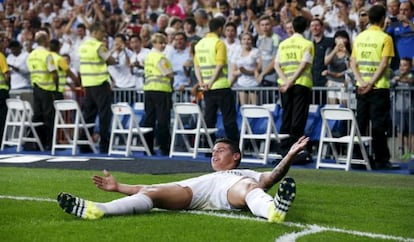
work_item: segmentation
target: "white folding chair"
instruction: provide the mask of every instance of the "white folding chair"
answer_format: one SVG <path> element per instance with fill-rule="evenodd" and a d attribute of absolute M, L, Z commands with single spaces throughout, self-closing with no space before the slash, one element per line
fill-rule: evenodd
<path fill-rule="evenodd" d="M 174 119 L 172 137 L 169 158 L 175 155 L 180 156 L 190 156 L 193 158 L 197 157 L 198 152 L 202 152 L 206 153 L 211 152 L 213 147 L 213 143 L 210 135 L 217 132 L 218 128 L 207 128 L 203 115 L 200 108 L 197 104 L 191 103 L 174 103 Z M 183 139 L 187 152 L 175 150 L 175 147 L 178 135 L 180 135 Z M 201 134 L 206 137 L 208 148 L 200 147 Z M 189 119 L 192 119 L 194 125 L 184 121 Z M 190 139 L 194 138 L 194 145 L 191 145 L 192 141 L 188 141 L 190 136 Z"/>
<path fill-rule="evenodd" d="M 276 128 L 273 117 L 269 108 L 265 106 L 249 105 L 242 105 L 241 108 L 242 121 L 240 139 L 239 145 L 241 150 L 243 150 L 245 140 L 249 140 L 252 145 L 253 149 L 252 155 L 257 158 L 249 158 L 243 155 L 241 162 L 259 163 L 266 164 L 268 158 L 281 158 L 281 155 L 277 154 L 270 154 L 270 148 L 272 139 L 273 140 L 280 144 L 280 141 L 289 137 L 289 134 L 279 134 Z M 266 122 L 266 126 L 265 130 L 257 130 L 252 126 L 253 122 Z M 261 141 L 261 146 L 259 149 L 255 141 Z"/>
<path fill-rule="evenodd" d="M 361 136 L 354 113 L 350 108 L 324 108 L 321 109 L 322 125 L 319 146 L 318 151 L 316 168 L 318 169 L 322 167 L 331 168 L 336 168 L 345 169 L 347 172 L 350 168 L 351 164 L 361 164 L 366 166 L 367 170 L 371 170 L 368 156 L 365 147 L 366 143 L 369 146 L 373 138 L 369 136 Z M 339 137 L 334 137 L 333 134 L 332 128 L 328 121 L 343 121 L 347 122 L 348 126 L 346 134 Z M 336 163 L 329 162 L 322 157 L 325 149 L 325 145 L 329 144 L 336 162 Z M 362 159 L 352 158 L 354 145 L 358 143 L 362 154 Z M 345 144 L 347 148 L 346 156 L 340 156 L 337 151 L 335 144 Z"/>
<path fill-rule="evenodd" d="M 78 104 L 75 100 L 65 99 L 67 100 L 58 100 L 54 101 L 55 113 L 53 136 L 52 149 L 52 155 L 54 155 L 56 149 L 65 149 L 70 148 L 72 156 L 76 154 L 76 149 L 78 145 L 89 145 L 93 152 L 97 153 L 96 145 L 88 129 L 94 126 L 94 123 L 85 123 L 85 121 L 80 108 Z M 58 139 L 58 135 L 59 131 L 63 132 L 64 139 L 59 143 Z M 80 139 L 80 131 L 84 132 L 86 139 Z"/>
<path fill-rule="evenodd" d="M 132 151 L 144 151 L 149 156 L 151 156 L 151 153 L 147 144 L 144 137 L 144 134 L 152 131 L 154 129 L 147 127 L 140 127 L 134 112 L 128 103 L 118 103 L 111 106 L 113 114 L 112 126 L 111 131 L 110 142 L 108 154 L 120 154 L 126 156 L 132 155 Z M 127 119 L 127 121 L 123 121 Z"/>
<path fill-rule="evenodd" d="M 16 152 L 21 152 L 22 146 L 25 142 L 32 142 L 36 143 L 41 151 L 45 151 L 35 128 L 43 125 L 43 122 L 32 122 L 33 112 L 31 105 L 28 101 L 24 101 L 19 99 L 7 99 L 6 104 L 8 108 L 2 141 L 1 150 L 3 150 L 5 145 L 16 145 Z M 30 132 L 34 136 L 30 138 Z"/>

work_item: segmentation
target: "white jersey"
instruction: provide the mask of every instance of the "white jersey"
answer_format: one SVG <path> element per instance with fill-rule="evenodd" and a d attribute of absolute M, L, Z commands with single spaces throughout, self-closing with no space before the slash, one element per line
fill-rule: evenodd
<path fill-rule="evenodd" d="M 234 170 L 220 171 L 198 177 L 188 179 L 174 183 L 183 187 L 187 187 L 191 188 L 193 195 L 191 203 L 188 209 L 220 210 L 231 210 L 232 208 L 227 199 L 228 190 L 237 182 L 244 178 L 250 178 L 258 182 L 262 173 L 246 169 L 232 169 Z"/>

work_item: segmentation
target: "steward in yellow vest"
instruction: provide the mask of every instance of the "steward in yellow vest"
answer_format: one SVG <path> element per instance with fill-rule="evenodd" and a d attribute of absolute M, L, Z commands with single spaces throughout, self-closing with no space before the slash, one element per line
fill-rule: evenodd
<path fill-rule="evenodd" d="M 170 62 L 163 53 L 158 50 L 159 49 L 154 48 L 151 52 L 149 52 L 145 60 L 144 69 L 145 82 L 143 87 L 144 91 L 155 91 L 172 92 L 172 79 L 173 77 L 169 75 L 172 69 L 172 66 Z"/>
<path fill-rule="evenodd" d="M 35 40 L 39 46 L 29 54 L 27 62 L 30 73 L 33 90 L 33 108 L 34 112 L 33 117 L 33 122 L 42 122 L 45 124 L 37 129 L 40 139 L 45 149 L 48 150 L 51 148 L 53 133 L 54 118 L 55 112 L 53 105 L 58 89 L 58 77 L 55 64 L 51 52 L 47 50 L 49 42 L 47 33 L 43 31 L 40 31 L 35 34 Z"/>
<path fill-rule="evenodd" d="M 162 52 L 163 52 L 167 43 L 166 35 L 156 33 L 151 36 L 151 41 L 153 48 L 148 54 L 144 62 L 144 73 L 145 77 L 144 86 L 144 93 L 145 114 L 142 126 L 147 127 L 152 127 L 155 131 L 157 142 L 160 147 L 161 155 L 169 155 L 171 139 L 170 130 L 170 116 L 172 105 L 172 100 L 171 100 L 173 80 L 174 76 L 172 66 L 170 62 Z M 154 142 L 154 131 L 144 134 L 147 144 L 152 154 L 155 154 L 153 146 Z"/>
<path fill-rule="evenodd" d="M 239 132 L 236 120 L 237 116 L 235 104 L 235 95 L 231 89 L 231 85 L 228 79 L 228 65 L 226 45 L 220 38 L 223 32 L 224 26 L 224 21 L 220 18 L 214 18 L 209 21 L 209 32 L 195 45 L 194 69 L 200 88 L 204 89 L 204 96 L 205 104 L 204 117 L 207 127 L 211 128 L 216 126 L 217 118 L 217 112 L 219 108 L 223 116 L 222 117 L 224 130 L 227 137 L 238 144 L 239 140 Z M 212 139 L 214 140 L 216 136 L 212 135 Z"/>
<path fill-rule="evenodd" d="M 89 27 L 90 38 L 84 41 L 79 48 L 80 64 L 80 74 L 82 86 L 85 87 L 85 97 L 83 105 L 83 113 L 86 123 L 94 123 L 97 115 L 99 116 L 100 152 L 103 153 L 107 153 L 109 146 L 110 124 L 112 117 L 111 105 L 112 103 L 112 95 L 107 67 L 107 65 L 117 64 L 115 60 L 105 46 L 101 42 L 103 38 L 107 33 L 103 24 L 99 22 L 95 22 Z M 92 151 L 89 146 L 80 146 L 80 152 L 87 153 Z M 87 137 L 81 136 L 82 140 Z M 91 134 L 94 129 L 90 129 Z"/>
<path fill-rule="evenodd" d="M 31 80 L 32 86 L 36 86 L 43 90 L 55 92 L 58 88 L 58 78 L 55 63 L 50 51 L 47 50 L 48 42 L 48 36 L 46 32 L 40 31 L 37 34 L 38 40 L 37 38 L 38 47 L 31 52 L 28 57 L 27 62 L 30 73 Z"/>
<path fill-rule="evenodd" d="M 304 134 L 312 92 L 311 88 L 313 86 L 311 74 L 311 67 L 313 62 L 314 52 L 314 46 L 312 42 L 303 38 L 303 33 L 306 29 L 308 25 L 308 21 L 302 16 L 296 16 L 292 22 L 295 32 L 292 36 L 280 43 L 277 54 L 275 58 L 275 69 L 279 77 L 278 81 L 283 111 L 282 120 L 282 124 L 280 130 L 281 133 L 290 134 L 289 138 L 282 141 L 281 146 L 282 156 L 286 155 L 292 145 Z M 311 161 L 310 156 L 306 151 L 297 156 L 296 161 L 306 162 Z"/>
<path fill-rule="evenodd" d="M 80 82 L 78 77 L 72 72 L 67 62 L 62 56 L 58 54 L 60 49 L 60 43 L 58 40 L 54 39 L 50 41 L 49 47 L 53 57 L 57 70 L 59 80 L 58 93 L 56 99 L 63 99 L 63 94 L 65 90 L 65 87 L 67 83 L 67 79 L 65 79 L 69 76 L 74 82 L 77 86 L 80 86 Z"/>
<path fill-rule="evenodd" d="M 382 27 L 384 24 L 386 16 L 386 10 L 383 6 L 375 5 L 368 10 L 369 19 L 371 26 L 356 37 L 354 41 L 350 64 L 357 83 L 357 102 L 356 117 L 361 133 L 367 135 L 368 126 L 371 121 L 372 141 L 372 145 L 374 156 L 374 161 L 370 162 L 373 169 L 390 169 L 399 168 L 394 166 L 389 162 L 390 154 L 387 142 L 387 133 L 390 129 L 391 119 L 389 114 L 391 106 L 390 98 L 388 69 L 391 59 L 394 55 L 394 48 L 392 38 L 382 31 Z"/>

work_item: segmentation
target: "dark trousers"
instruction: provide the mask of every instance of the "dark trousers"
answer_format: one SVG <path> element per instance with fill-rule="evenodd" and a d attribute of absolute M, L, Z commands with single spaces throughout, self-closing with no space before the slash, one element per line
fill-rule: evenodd
<path fill-rule="evenodd" d="M 86 123 L 95 123 L 96 117 L 98 114 L 99 118 L 99 132 L 101 140 L 100 141 L 100 150 L 102 154 L 108 152 L 109 145 L 110 131 L 110 126 L 112 115 L 111 107 L 112 101 L 112 95 L 109 83 L 105 81 L 102 85 L 84 88 L 86 93 L 83 104 L 83 115 Z M 92 128 L 88 131 L 92 134 L 94 129 Z M 85 134 L 83 134 L 81 139 L 85 139 Z"/>
<path fill-rule="evenodd" d="M 50 91 L 44 90 L 35 85 L 34 84 L 33 91 L 33 122 L 43 122 L 44 124 L 43 126 L 39 126 L 36 130 L 43 145 L 46 149 L 50 149 L 52 144 L 53 134 L 54 121 L 55 111 L 53 104 L 55 97 L 55 91 Z"/>
<path fill-rule="evenodd" d="M 281 93 L 281 102 L 283 110 L 282 121 L 280 133 L 290 134 L 289 138 L 282 141 L 281 145 L 281 149 L 282 155 L 286 155 L 290 148 L 292 144 L 296 142 L 300 137 L 304 135 L 304 130 L 306 125 L 311 97 L 311 89 L 300 85 L 295 85 L 285 93 Z"/>
<path fill-rule="evenodd" d="M 221 110 L 224 128 L 227 137 L 238 144 L 239 140 L 239 132 L 237 122 L 237 114 L 235 104 L 235 96 L 233 92 L 229 87 L 225 89 L 210 90 L 204 92 L 205 108 L 205 113 L 204 117 L 206 124 L 208 128 L 213 128 L 216 126 L 217 118 L 217 112 L 219 108 Z M 213 143 L 216 136 L 212 135 Z"/>
<path fill-rule="evenodd" d="M 9 91 L 4 89 L 0 89 L 0 146 L 2 143 L 2 141 L 4 129 L 6 118 L 8 108 L 7 107 L 6 101 L 9 97 Z"/>
<path fill-rule="evenodd" d="M 154 138 L 154 131 L 156 136 L 157 142 L 159 144 L 161 152 L 166 155 L 169 152 L 171 140 L 170 128 L 171 116 L 171 110 L 172 106 L 171 93 L 167 92 L 157 91 L 145 91 L 144 95 L 145 115 L 142 124 L 143 127 L 151 127 L 155 130 L 144 135 L 150 150 L 153 154 Z"/>
<path fill-rule="evenodd" d="M 390 113 L 390 93 L 389 89 L 375 89 L 364 95 L 357 94 L 357 112 L 356 117 L 361 134 L 368 134 L 369 121 L 371 121 L 372 127 L 372 146 L 375 157 L 375 162 L 378 164 L 384 164 L 390 160 L 390 152 L 387 143 L 387 132 L 391 124 Z"/>

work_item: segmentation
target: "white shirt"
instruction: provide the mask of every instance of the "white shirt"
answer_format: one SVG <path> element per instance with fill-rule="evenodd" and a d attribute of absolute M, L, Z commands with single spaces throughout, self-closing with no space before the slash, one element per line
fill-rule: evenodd
<path fill-rule="evenodd" d="M 143 67 L 144 65 L 144 61 L 150 51 L 150 49 L 146 48 L 141 48 L 140 52 L 132 52 L 131 56 L 130 57 L 130 63 L 138 62 L 142 68 L 134 67 L 132 71 L 132 77 L 135 81 L 137 90 L 138 89 L 142 89 L 143 88 L 144 80 L 144 71 Z"/>
<path fill-rule="evenodd" d="M 223 41 L 225 44 L 227 48 L 227 52 L 228 68 L 228 77 L 230 80 L 231 76 L 231 67 L 233 63 L 234 57 L 236 55 L 240 54 L 241 50 L 241 47 L 240 42 L 237 38 L 233 43 L 228 43 L 224 38 Z"/>
<path fill-rule="evenodd" d="M 19 70 L 18 72 L 13 69 L 14 68 L 9 68 L 10 74 L 11 89 L 17 89 L 30 87 L 30 73 L 27 64 L 28 53 L 24 51 L 23 51 L 17 56 L 12 55 L 14 54 L 9 54 L 7 57 L 7 64 L 10 65 L 17 67 Z"/>
<path fill-rule="evenodd" d="M 130 59 L 132 54 L 130 50 L 129 50 L 125 48 L 121 51 L 112 53 L 112 57 L 119 63 L 117 64 L 108 66 L 108 70 L 114 82 L 116 87 L 121 88 L 135 88 L 136 85 L 135 80 L 132 76 L 131 70 L 129 64 L 130 62 L 131 63 L 131 59 Z M 128 63 L 127 59 L 129 59 L 129 63 Z"/>
<path fill-rule="evenodd" d="M 256 48 L 252 48 L 248 55 L 244 56 L 241 55 L 241 51 L 232 57 L 234 58 L 232 62 L 239 68 L 242 67 L 249 71 L 254 71 L 260 59 L 261 55 L 260 51 Z M 242 87 L 253 87 L 258 86 L 258 84 L 254 75 L 250 75 L 242 74 L 238 77 L 237 82 L 237 84 Z"/>

